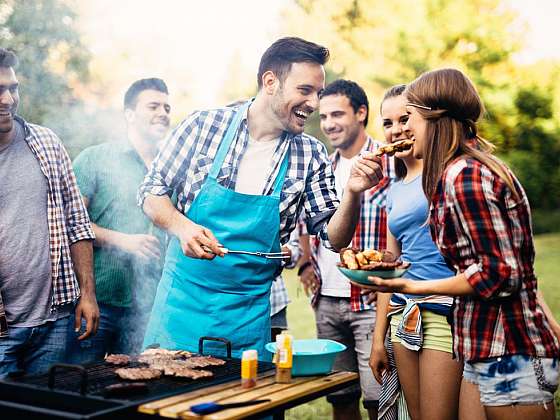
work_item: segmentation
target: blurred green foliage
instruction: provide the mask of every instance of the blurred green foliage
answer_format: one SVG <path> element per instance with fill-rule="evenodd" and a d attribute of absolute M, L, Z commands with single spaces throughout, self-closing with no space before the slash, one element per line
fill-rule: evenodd
<path fill-rule="evenodd" d="M 357 81 L 365 88 L 370 100 L 371 109 L 368 130 L 376 137 L 381 137 L 380 123 L 376 120 L 379 101 L 385 89 L 394 84 L 409 82 L 426 70 L 444 67 L 457 67 L 466 72 L 476 84 L 488 110 L 481 124 L 481 134 L 496 144 L 500 156 L 512 166 L 527 191 L 533 208 L 538 209 L 537 215 L 552 214 L 547 220 L 555 220 L 554 213 L 560 206 L 560 63 L 552 61 L 524 65 L 514 61 L 514 55 L 522 48 L 525 30 L 504 0 L 403 0 L 396 2 L 377 0 L 298 0 L 288 6 L 284 14 L 284 32 L 310 39 L 328 46 L 331 51 L 331 59 L 327 67 L 327 82 L 342 77 Z M 79 98 L 79 90 L 90 82 L 88 67 L 91 55 L 81 39 L 73 1 L 67 0 L 1 0 L 0 5 L 0 45 L 16 50 L 21 62 L 17 72 L 21 85 L 20 114 L 30 121 L 49 126 L 59 134 L 73 156 L 87 145 L 103 141 L 114 134 L 108 129 L 117 125 L 101 123 L 117 116 L 101 115 L 100 111 L 86 107 Z M 319 128 L 318 116 L 314 115 L 309 123 L 308 132 L 323 139 Z M 542 223 L 543 228 L 560 227 L 557 223 Z M 236 85 L 236 73 L 233 67 L 231 84 Z"/>
<path fill-rule="evenodd" d="M 105 132 L 98 110 L 88 109 L 76 92 L 89 81 L 88 67 L 91 56 L 89 51 L 82 41 L 79 34 L 77 18 L 72 1 L 62 0 L 1 0 L 0 5 L 0 46 L 13 50 L 18 55 L 19 65 L 16 72 L 20 85 L 20 102 L 18 113 L 30 122 L 47 126 L 55 131 L 62 138 L 72 158 L 86 146 L 106 139 L 109 134 Z"/>
<path fill-rule="evenodd" d="M 297 8 L 287 14 L 286 30 L 328 46 L 331 51 L 331 60 L 328 64 L 327 75 L 335 74 L 358 82 L 365 88 L 370 100 L 371 120 L 368 129 L 374 137 L 381 137 L 380 122 L 373 121 L 379 109 L 379 101 L 386 89 L 394 84 L 410 82 L 425 71 L 445 67 L 460 68 L 473 80 L 485 103 L 486 113 L 480 127 L 481 134 L 496 145 L 498 154 L 512 166 L 527 192 L 533 208 L 543 210 L 536 215 L 553 215 L 560 206 L 560 121 L 557 104 L 560 99 L 560 63 L 552 62 L 523 65 L 515 61 L 514 56 L 521 49 L 526 31 L 506 2 L 498 0 L 402 0 L 398 2 L 388 2 L 380 0 L 334 0 L 327 2 L 316 0 L 297 0 Z M 322 139 L 317 121 L 309 130 Z M 539 228 L 548 229 L 555 224 L 543 223 Z"/>

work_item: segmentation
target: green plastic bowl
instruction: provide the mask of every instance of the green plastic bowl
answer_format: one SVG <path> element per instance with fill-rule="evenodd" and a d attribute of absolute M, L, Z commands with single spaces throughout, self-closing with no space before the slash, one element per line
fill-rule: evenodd
<path fill-rule="evenodd" d="M 338 268 L 346 277 L 355 282 L 366 285 L 375 285 L 369 281 L 368 277 L 373 276 L 388 279 L 401 277 L 405 274 L 409 267 L 403 268 L 399 268 L 391 270 L 354 270 L 338 266 Z"/>
<path fill-rule="evenodd" d="M 345 350 L 346 346 L 333 340 L 323 339 L 302 339 L 293 341 L 293 353 L 292 376 L 304 376 L 321 375 L 330 373 L 337 354 Z M 272 342 L 265 345 L 266 350 L 274 354 L 276 350 L 276 343 Z"/>

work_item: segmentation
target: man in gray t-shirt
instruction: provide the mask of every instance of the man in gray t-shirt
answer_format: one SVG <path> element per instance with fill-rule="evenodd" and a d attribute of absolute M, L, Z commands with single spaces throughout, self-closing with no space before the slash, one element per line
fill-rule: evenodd
<path fill-rule="evenodd" d="M 49 129 L 28 123 L 15 115 L 19 99 L 18 84 L 14 69 L 18 59 L 10 51 L 0 48 L 0 180 L 0 309 L 0 378 L 20 369 L 26 373 L 35 373 L 47 370 L 50 364 L 65 361 L 65 356 L 70 314 L 75 310 L 76 318 L 86 320 L 87 327 L 82 339 L 95 333 L 99 315 L 96 301 L 92 270 L 92 246 L 93 232 L 76 184 L 69 158 L 60 141 Z"/>

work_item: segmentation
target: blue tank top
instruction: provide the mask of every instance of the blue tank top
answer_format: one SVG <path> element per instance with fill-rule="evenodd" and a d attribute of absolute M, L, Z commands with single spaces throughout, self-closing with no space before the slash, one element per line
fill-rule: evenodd
<path fill-rule="evenodd" d="M 432 280 L 448 278 L 455 274 L 448 266 L 432 239 L 427 221 L 428 217 L 428 204 L 422 189 L 422 177 L 420 175 L 408 182 L 401 180 L 393 183 L 388 193 L 387 202 L 388 227 L 392 235 L 397 239 L 401 246 L 401 260 L 413 262 L 405 277 L 415 280 Z M 424 307 L 438 313 L 446 314 L 449 308 L 433 304 L 426 304 Z M 403 303 L 394 297 L 396 303 Z M 415 295 L 406 295 L 413 298 Z"/>

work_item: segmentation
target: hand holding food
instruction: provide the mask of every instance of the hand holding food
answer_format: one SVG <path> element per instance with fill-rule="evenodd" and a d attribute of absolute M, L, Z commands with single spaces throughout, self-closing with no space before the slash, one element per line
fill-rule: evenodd
<path fill-rule="evenodd" d="M 380 158 L 372 153 L 368 153 L 368 154 L 361 156 L 355 161 L 346 185 L 345 191 L 350 191 L 354 193 L 361 193 L 377 185 L 384 177 Z"/>

